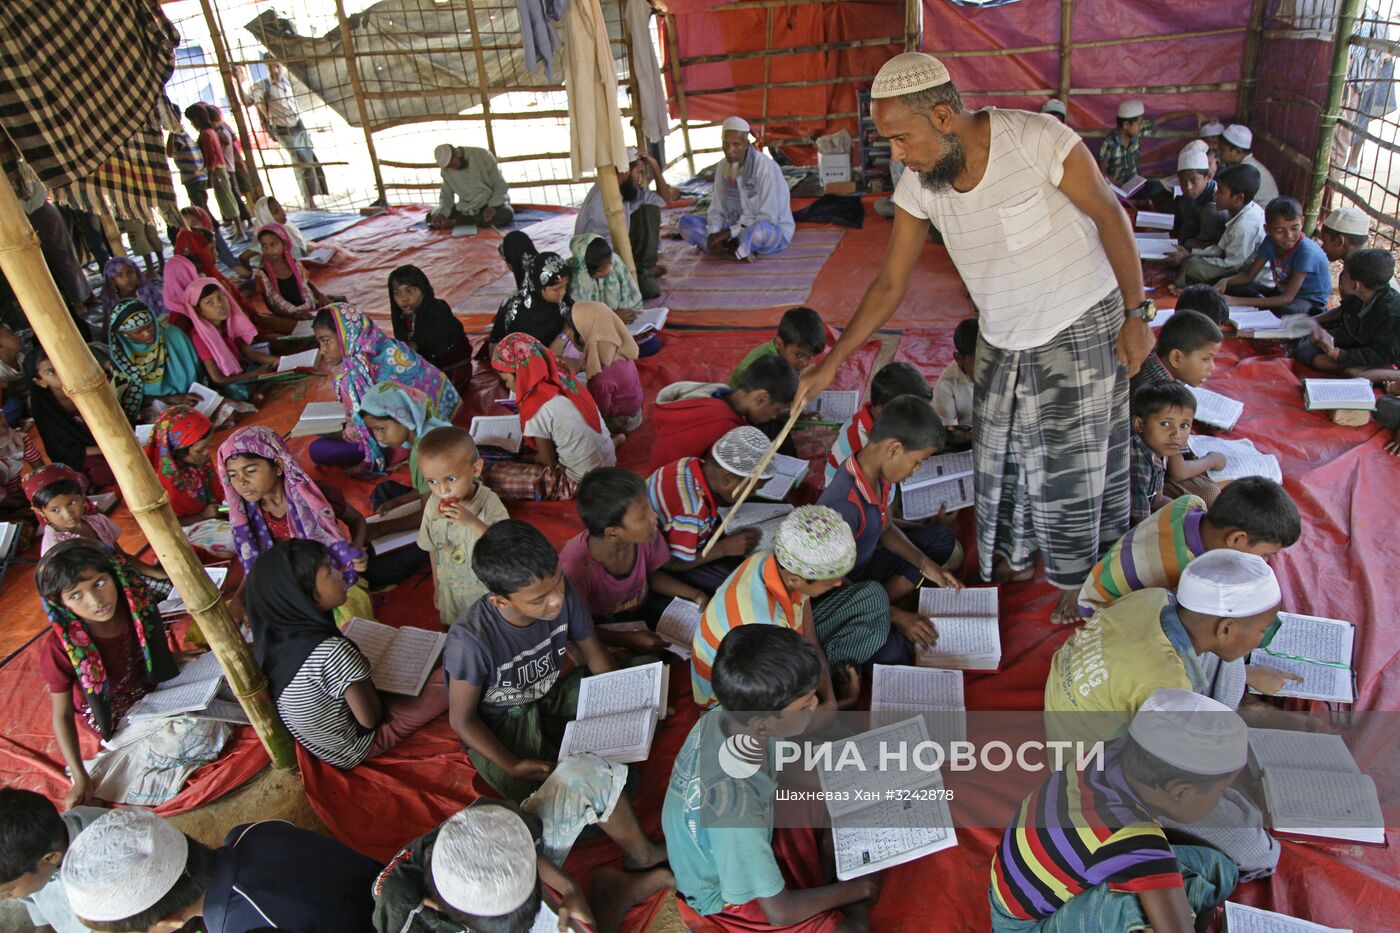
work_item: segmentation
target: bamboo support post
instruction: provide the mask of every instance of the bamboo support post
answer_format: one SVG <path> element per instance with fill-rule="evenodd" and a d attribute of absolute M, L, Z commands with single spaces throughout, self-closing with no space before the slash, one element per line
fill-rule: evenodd
<path fill-rule="evenodd" d="M 387 195 L 375 146 L 369 112 L 360 76 L 352 32 L 346 14 L 343 0 L 336 0 L 336 12 L 339 24 L 343 53 L 365 140 L 366 147 L 379 197 L 379 203 L 388 206 Z"/>
<path fill-rule="evenodd" d="M 923 31 L 922 0 L 905 0 L 905 22 L 904 51 L 918 51 L 922 45 Z"/>
<path fill-rule="evenodd" d="M 1073 41 L 1073 0 L 1060 0 L 1060 34 L 1058 84 L 1056 97 L 1068 108 L 1071 85 L 1071 58 L 1074 46 Z"/>
<path fill-rule="evenodd" d="M 469 27 L 478 79 L 478 84 L 488 146 L 493 154 L 497 151 L 495 143 L 489 92 L 489 76 L 486 68 L 483 49 L 480 40 L 476 6 L 474 0 L 466 0 L 466 7 L 469 19 Z"/>
<path fill-rule="evenodd" d="M 1330 156 L 1343 96 L 1351 49 L 1350 38 L 1355 29 L 1361 6 L 1361 0 L 1341 0 L 1338 12 L 1332 62 L 1324 108 L 1320 123 L 1310 182 L 1308 188 L 1304 221 L 1304 230 L 1314 229 L 1322 203 L 1330 165 Z"/>
<path fill-rule="evenodd" d="M 166 495 L 92 353 L 81 338 L 43 259 L 39 242 L 7 178 L 0 185 L 0 270 L 13 288 L 21 308 L 116 477 L 124 497 L 159 560 L 196 619 L 272 761 L 279 770 L 296 769 L 295 746 L 277 713 L 263 674 L 179 526 Z"/>
<path fill-rule="evenodd" d="M 1267 0 L 1252 0 L 1250 18 L 1243 53 L 1241 72 L 1242 77 L 1240 90 L 1237 98 L 1236 121 L 1247 125 L 1251 122 L 1257 78 L 1256 72 L 1259 48 L 1267 4 Z"/>
<path fill-rule="evenodd" d="M 116 221 L 107 213 L 93 215 L 96 216 L 109 249 L 114 256 L 127 257 L 128 253 L 122 239 L 122 233 Z M 143 222 L 149 223 L 149 220 Z"/>
<path fill-rule="evenodd" d="M 771 73 L 774 25 L 774 9 L 770 7 L 765 10 L 766 20 L 766 36 L 764 48 L 765 52 L 763 59 L 763 78 L 760 123 L 764 130 L 764 135 L 767 135 L 769 111 L 770 77 Z"/>
<path fill-rule="evenodd" d="M 247 177 L 253 179 L 255 191 L 242 192 L 250 210 L 258 197 L 262 194 L 263 186 L 254 166 L 252 136 L 249 130 L 240 85 L 236 80 L 227 43 L 223 33 L 220 18 L 210 0 L 200 0 L 204 18 L 209 29 L 217 64 L 239 136 L 244 160 L 248 167 Z"/>
<path fill-rule="evenodd" d="M 681 70 L 679 48 L 676 32 L 675 16 L 666 12 L 664 22 L 667 39 L 668 53 L 668 63 L 676 96 L 687 165 L 689 174 L 693 177 L 696 171 L 695 167 L 694 152 L 691 142 L 685 90 L 681 78 Z"/>
<path fill-rule="evenodd" d="M 704 559 L 724 534 L 732 518 L 738 514 L 740 507 L 761 481 L 761 476 L 764 470 L 777 454 L 781 445 L 786 439 L 802 415 L 802 406 L 794 403 L 784 427 L 773 440 L 766 452 L 741 486 L 729 510 L 702 550 L 700 556 Z"/>
<path fill-rule="evenodd" d="M 630 243 L 630 235 L 627 220 L 615 167 L 611 165 L 598 165 L 595 170 L 595 178 L 602 195 L 613 249 L 622 259 L 635 278 L 638 274 Z"/>

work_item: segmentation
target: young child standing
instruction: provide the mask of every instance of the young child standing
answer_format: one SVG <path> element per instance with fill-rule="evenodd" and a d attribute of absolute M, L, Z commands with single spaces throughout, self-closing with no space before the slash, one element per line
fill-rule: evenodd
<path fill-rule="evenodd" d="M 682 458 L 702 456 L 726 432 L 746 424 L 761 428 L 772 437 L 781 425 L 780 419 L 795 397 L 798 380 L 797 373 L 781 354 L 762 355 L 745 368 L 733 389 L 722 384 L 686 382 L 674 383 L 658 392 L 652 416 L 657 428 L 657 436 L 652 448 L 652 469 Z"/>
<path fill-rule="evenodd" d="M 973 317 L 961 321 L 953 331 L 954 359 L 940 375 L 933 388 L 932 401 L 934 410 L 948 432 L 948 446 L 957 450 L 971 445 L 974 382 L 978 328 L 978 319 Z"/>
<path fill-rule="evenodd" d="M 1293 354 L 1301 362 L 1321 372 L 1340 375 L 1354 371 L 1386 369 L 1400 363 L 1400 293 L 1394 285 L 1395 263 L 1393 255 L 1385 249 L 1364 249 L 1351 252 L 1345 262 L 1343 280 L 1343 301 L 1333 315 L 1315 321 L 1313 335 L 1294 345 Z"/>
<path fill-rule="evenodd" d="M 588 393 L 595 401 L 611 434 L 631 433 L 641 425 L 644 397 L 636 362 L 640 352 L 638 345 L 621 320 L 607 305 L 594 301 L 578 301 L 567 314 L 565 332 L 573 344 L 582 351 Z"/>
<path fill-rule="evenodd" d="M 1302 206 L 1293 197 L 1278 197 L 1268 203 L 1265 209 L 1265 237 L 1249 266 L 1235 275 L 1216 283 L 1215 287 L 1231 306 L 1250 306 L 1274 311 L 1280 315 L 1306 314 L 1314 315 L 1324 311 L 1330 298 L 1332 284 L 1327 257 L 1316 241 L 1304 235 Z M 1267 267 L 1275 285 L 1265 288 L 1258 285 L 1257 280 Z"/>
<path fill-rule="evenodd" d="M 1136 525 L 1170 502 L 1163 493 L 1167 470 L 1167 459 L 1189 449 L 1188 442 L 1196 408 L 1196 399 L 1185 385 L 1176 382 L 1144 386 L 1132 395 L 1131 502 L 1131 522 Z M 1225 457 L 1217 452 L 1194 462 L 1202 471 L 1225 468 Z"/>
<path fill-rule="evenodd" d="M 865 445 L 869 430 L 885 405 L 898 396 L 910 395 L 927 400 L 932 400 L 932 391 L 922 374 L 908 362 L 890 362 L 878 370 L 871 381 L 867 401 L 839 430 L 834 444 L 829 453 L 824 467 L 824 485 L 829 484 L 845 460 L 859 452 Z"/>
<path fill-rule="evenodd" d="M 428 432 L 419 444 L 420 469 L 430 494 L 422 516 L 417 546 L 428 554 L 432 569 L 435 601 L 442 627 L 447 628 L 463 620 L 471 608 L 488 591 L 473 569 L 472 558 L 475 546 L 490 526 L 510 517 L 499 497 L 480 480 L 482 465 L 476 446 L 467 430 L 455 427 L 443 427 Z"/>
<path fill-rule="evenodd" d="M 808 307 L 800 306 L 788 310 L 782 316 L 774 338 L 748 352 L 732 372 L 728 380 L 728 386 L 732 389 L 739 389 L 741 376 L 757 360 L 766 356 L 776 355 L 785 359 L 795 372 L 800 373 L 810 366 L 816 356 L 824 352 L 827 344 L 827 336 L 824 323 L 816 311 Z"/>
<path fill-rule="evenodd" d="M 1249 266 L 1265 236 L 1263 209 L 1253 200 L 1259 185 L 1259 173 L 1251 166 L 1243 165 L 1226 168 L 1216 178 L 1215 205 L 1229 216 L 1219 241 L 1214 245 L 1188 250 L 1180 248 L 1169 256 L 1169 261 L 1181 264 L 1174 287 L 1180 289 L 1195 283 L 1214 283 L 1220 279 L 1237 273 Z"/>
<path fill-rule="evenodd" d="M 80 924 L 68 904 L 60 874 L 61 865 L 68 850 L 79 834 L 107 811 L 96 807 L 71 807 L 61 814 L 47 798 L 30 791 L 7 787 L 0 789 L 0 886 L 0 899 L 16 899 L 23 905 L 32 924 L 44 933 L 83 933 L 87 929 Z"/>

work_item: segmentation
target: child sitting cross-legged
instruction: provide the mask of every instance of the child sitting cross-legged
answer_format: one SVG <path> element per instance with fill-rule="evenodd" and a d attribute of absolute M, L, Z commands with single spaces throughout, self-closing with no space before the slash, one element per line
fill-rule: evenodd
<path fill-rule="evenodd" d="M 257 329 L 222 284 L 210 277 L 195 278 L 185 291 L 185 301 L 193 328 L 192 341 L 209 383 L 223 395 L 236 400 L 257 402 L 261 394 L 255 390 L 253 380 L 277 365 L 279 357 L 252 347 L 257 335 Z"/>
<path fill-rule="evenodd" d="M 1331 291 L 1329 262 L 1321 247 L 1303 232 L 1303 208 L 1295 198 L 1284 196 L 1273 198 L 1265 208 L 1265 237 L 1250 264 L 1235 275 L 1216 283 L 1215 287 L 1231 306 L 1250 306 L 1273 311 L 1280 315 L 1317 314 L 1325 310 Z M 1261 287 L 1256 280 L 1267 267 L 1274 280 L 1273 287 Z"/>
<path fill-rule="evenodd" d="M 676 757 L 663 804 L 662 821 L 682 919 L 688 929 L 729 931 L 851 931 L 868 929 L 868 908 L 881 894 L 881 874 L 834 882 L 830 851 L 813 822 L 774 828 L 774 801 L 778 787 L 771 743 L 805 733 L 820 705 L 827 672 L 820 652 L 800 632 L 774 625 L 746 625 L 727 632 L 713 657 L 712 682 L 719 708 L 700 716 Z M 752 750 L 755 759 L 739 759 L 739 764 L 753 773 L 743 778 L 731 776 L 725 765 L 736 749 Z"/>
<path fill-rule="evenodd" d="M 973 402 L 976 350 L 979 329 L 977 317 L 972 317 L 959 322 L 953 333 L 954 358 L 935 383 L 932 399 L 934 410 L 948 431 L 948 447 L 955 449 L 966 449 L 971 443 Z"/>
<path fill-rule="evenodd" d="M 1296 343 L 1292 353 L 1299 361 L 1323 373 L 1367 376 L 1374 379 L 1374 370 L 1387 369 L 1400 363 L 1400 293 L 1393 283 L 1395 268 L 1394 256 L 1385 249 L 1362 249 L 1350 253 L 1346 258 L 1341 284 L 1343 300 L 1337 309 L 1315 319 L 1312 336 Z"/>
<path fill-rule="evenodd" d="M 83 930 L 68 904 L 60 874 L 61 864 L 71 844 L 83 830 L 108 810 L 94 807 L 72 807 L 60 814 L 52 802 L 38 793 L 13 787 L 0 788 L 0 899 L 15 899 L 23 906 L 35 928 L 46 933 L 78 933 Z"/>
<path fill-rule="evenodd" d="M 781 318 L 775 336 L 769 341 L 749 351 L 732 372 L 727 382 L 731 389 L 737 389 L 742 375 L 754 362 L 763 357 L 775 355 L 781 357 L 799 374 L 810 366 L 816 356 L 824 352 L 828 341 L 825 326 L 817 312 L 811 308 L 800 306 L 787 310 Z"/>
<path fill-rule="evenodd" d="M 1173 287 L 1178 290 L 1195 283 L 1213 283 L 1249 268 L 1264 237 L 1264 210 L 1253 201 L 1260 185 L 1260 174 L 1251 165 L 1231 165 L 1216 177 L 1216 206 L 1229 215 L 1220 239 L 1216 244 L 1195 249 L 1179 248 L 1167 257 L 1169 262 L 1181 264 Z"/>
<path fill-rule="evenodd" d="M 871 381 L 867 401 L 839 430 L 824 467 L 824 485 L 829 485 L 844 462 L 864 448 L 869 430 L 885 405 L 898 396 L 910 395 L 926 400 L 933 399 L 933 392 L 922 374 L 912 364 L 896 360 L 878 369 Z"/>
<path fill-rule="evenodd" d="M 1135 526 L 1170 501 L 1164 494 L 1168 458 L 1186 452 L 1196 409 L 1196 399 L 1184 384 L 1172 383 L 1143 386 L 1132 395 L 1132 441 L 1130 461 L 1131 521 Z M 1202 473 L 1211 469 L 1223 469 L 1226 464 L 1225 455 L 1215 452 L 1191 463 Z"/>
<path fill-rule="evenodd" d="M 775 436 L 782 423 L 780 419 L 795 398 L 798 379 L 796 371 L 780 354 L 760 356 L 742 372 L 735 388 L 716 383 L 681 382 L 668 385 L 658 392 L 652 416 L 657 428 L 657 436 L 652 448 L 652 469 L 682 458 L 702 456 L 726 432 L 746 424 L 761 428 L 768 436 Z M 790 438 L 783 452 L 793 454 Z"/>

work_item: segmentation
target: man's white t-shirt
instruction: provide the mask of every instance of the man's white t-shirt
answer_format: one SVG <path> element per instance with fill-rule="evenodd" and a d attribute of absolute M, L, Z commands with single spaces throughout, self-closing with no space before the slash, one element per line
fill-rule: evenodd
<path fill-rule="evenodd" d="M 918 173 L 905 171 L 893 196 L 896 205 L 915 217 L 930 220 L 943 236 L 945 244 L 979 312 L 979 333 L 990 345 L 1009 350 L 1031 349 L 1047 343 L 1118 286 L 1095 224 L 1059 189 L 1065 157 L 1080 141 L 1077 134 L 1054 117 L 1022 111 L 987 108 L 991 135 L 987 169 L 977 186 L 967 193 L 948 188 L 936 193 L 925 188 Z"/>

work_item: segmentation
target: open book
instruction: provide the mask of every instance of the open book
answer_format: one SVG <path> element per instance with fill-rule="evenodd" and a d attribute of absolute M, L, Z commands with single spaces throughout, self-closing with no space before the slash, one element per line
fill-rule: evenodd
<path fill-rule="evenodd" d="M 859 409 L 861 394 L 859 390 L 825 390 L 805 409 L 803 414 L 817 420 L 838 424 L 843 424 L 852 418 Z"/>
<path fill-rule="evenodd" d="M 929 710 L 965 710 L 962 671 L 897 665 L 874 664 L 871 710 L 897 710 L 907 712 L 917 712 Z"/>
<path fill-rule="evenodd" d="M 219 408 L 225 401 L 224 397 L 210 388 L 198 382 L 193 382 L 188 392 L 198 396 L 200 400 L 196 407 L 199 412 L 217 424 L 218 420 L 216 416 Z"/>
<path fill-rule="evenodd" d="M 154 424 L 138 424 L 134 426 L 134 434 L 139 445 L 145 447 L 150 441 L 153 435 L 154 428 Z"/>
<path fill-rule="evenodd" d="M 408 626 L 396 627 L 356 617 L 343 627 L 343 634 L 354 642 L 370 663 L 374 687 L 381 691 L 408 696 L 419 696 L 445 645 L 446 633 Z"/>
<path fill-rule="evenodd" d="M 923 587 L 920 591 L 918 613 L 933 622 L 939 637 L 931 649 L 917 651 L 916 662 L 919 666 L 960 670 L 995 671 L 1000 667 L 1001 647 L 998 620 L 998 593 L 996 587 L 968 588 L 957 590 Z"/>
<path fill-rule="evenodd" d="M 773 547 L 778 527 L 794 507 L 786 503 L 759 503 L 747 502 L 740 505 L 737 512 L 730 521 L 726 529 L 726 534 L 749 528 L 758 528 L 760 536 L 756 549 L 761 550 L 769 549 Z M 727 506 L 719 508 L 719 513 L 722 519 L 734 509 Z"/>
<path fill-rule="evenodd" d="M 1248 333 L 1241 331 L 1240 336 L 1245 336 L 1257 340 L 1283 340 L 1290 341 L 1309 336 L 1312 332 L 1313 326 L 1311 318 L 1306 314 L 1292 315 L 1282 318 L 1277 326 L 1269 328 L 1256 328 Z"/>
<path fill-rule="evenodd" d="M 498 416 L 477 416 L 472 419 L 469 430 L 474 442 L 479 446 L 495 447 L 513 453 L 519 452 L 523 439 L 523 432 L 519 415 L 500 415 Z"/>
<path fill-rule="evenodd" d="M 1330 927 L 1275 912 L 1231 902 L 1225 902 L 1225 930 L 1229 933 L 1352 933 L 1352 929 Z"/>
<path fill-rule="evenodd" d="M 835 742 L 830 759 L 833 763 L 858 760 L 866 767 L 824 767 L 819 776 L 822 789 L 832 795 L 826 802 L 831 818 L 838 879 L 847 880 L 882 870 L 958 845 L 940 772 L 913 767 L 881 769 L 882 753 L 905 748 L 912 757 L 915 746 L 931 741 L 924 718 L 917 716 Z"/>
<path fill-rule="evenodd" d="M 1220 429 L 1229 430 L 1235 427 L 1244 410 L 1243 403 L 1202 387 L 1189 389 L 1196 398 L 1197 406 L 1194 420 Z"/>
<path fill-rule="evenodd" d="M 591 752 L 611 761 L 624 764 L 646 760 L 649 754 L 658 719 L 665 717 L 670 677 L 665 664 L 655 662 L 584 678 L 579 692 L 576 719 L 567 724 L 559 755 L 561 761 L 574 753 Z"/>
<path fill-rule="evenodd" d="M 1374 781 L 1363 773 L 1340 735 L 1250 728 L 1249 735 L 1251 767 L 1261 775 L 1265 801 L 1273 828 L 1280 833 L 1375 844 L 1385 843 L 1385 822 Z"/>
<path fill-rule="evenodd" d="M 778 453 L 773 456 L 772 465 L 778 472 L 755 489 L 752 494 L 756 498 L 779 502 L 784 499 L 805 480 L 810 470 L 810 461 Z"/>
<path fill-rule="evenodd" d="M 1229 319 L 1236 327 L 1238 333 L 1243 334 L 1261 330 L 1268 331 L 1276 329 L 1282 326 L 1282 321 L 1272 312 L 1266 309 L 1261 309 L 1241 307 L 1232 307 L 1229 311 Z"/>
<path fill-rule="evenodd" d="M 416 515 L 422 513 L 422 502 L 414 500 L 382 514 L 369 515 L 366 519 L 367 532 L 370 550 L 376 555 L 416 544 L 419 529 L 416 527 L 397 532 L 385 534 L 380 532 L 379 527 L 385 523 L 412 515 Z"/>
<path fill-rule="evenodd" d="M 171 595 L 158 604 L 158 610 L 162 616 L 168 617 L 181 615 L 188 611 L 185 601 L 178 591 L 172 589 Z M 203 568 L 206 574 L 217 589 L 222 587 L 228 576 L 229 570 L 224 566 L 207 566 Z"/>
<path fill-rule="evenodd" d="M 1139 210 L 1136 214 L 1135 227 L 1146 230 L 1159 230 L 1170 231 L 1174 225 L 1176 219 L 1172 213 L 1158 212 Z"/>
<path fill-rule="evenodd" d="M 287 335 L 287 339 L 314 339 L 313 322 L 311 319 L 307 319 L 298 321 L 291 332 Z"/>
<path fill-rule="evenodd" d="M 1178 244 L 1176 240 L 1164 235 L 1156 236 L 1149 234 L 1138 233 L 1135 238 L 1140 258 L 1145 261 L 1158 261 L 1165 260 L 1168 255 L 1177 249 Z"/>
<path fill-rule="evenodd" d="M 313 370 L 316 365 L 319 352 L 319 348 L 312 348 L 298 353 L 281 356 L 275 373 L 284 373 L 302 369 Z"/>
<path fill-rule="evenodd" d="M 117 492 L 107 492 L 88 496 L 88 500 L 99 512 L 106 513 L 110 512 L 120 500 Z"/>
<path fill-rule="evenodd" d="M 337 401 L 311 402 L 306 404 L 297 423 L 289 433 L 289 437 L 315 436 L 338 433 L 344 429 L 346 420 L 344 408 L 338 400 Z"/>
<path fill-rule="evenodd" d="M 1135 175 L 1120 185 L 1109 181 L 1109 185 L 1114 194 L 1121 198 L 1128 199 L 1135 195 L 1141 188 L 1147 184 L 1147 179 L 1135 174 Z"/>
<path fill-rule="evenodd" d="M 334 250 L 327 247 L 319 247 L 304 255 L 299 261 L 304 264 L 321 265 L 329 263 L 334 255 Z M 299 334 L 294 330 L 292 336 L 310 336 L 310 320 L 297 322 L 308 325 L 306 334 Z"/>
<path fill-rule="evenodd" d="M 1208 471 L 1209 477 L 1216 482 L 1227 481 L 1250 476 L 1261 476 L 1282 484 L 1283 475 L 1277 456 L 1261 453 L 1249 439 L 1228 440 L 1193 434 L 1188 441 L 1191 452 L 1200 459 L 1214 452 L 1222 453 L 1226 459 L 1226 468 Z"/>
<path fill-rule="evenodd" d="M 698 605 L 690 600 L 680 597 L 675 597 L 664 611 L 657 623 L 656 634 L 666 641 L 671 652 L 686 660 L 690 660 L 695 636 L 701 622 L 701 611 Z"/>
<path fill-rule="evenodd" d="M 213 651 L 200 655 L 183 665 L 175 677 L 162 683 L 131 706 L 125 716 L 130 722 L 181 715 L 194 715 L 213 703 L 225 677 Z"/>
<path fill-rule="evenodd" d="M 629 333 L 636 339 L 645 339 L 654 333 L 660 332 L 664 327 L 670 311 L 664 307 L 658 307 L 639 311 L 631 323 L 625 325 Z"/>
<path fill-rule="evenodd" d="M 10 557 L 18 542 L 21 529 L 20 524 L 15 522 L 0 523 L 0 559 L 5 559 Z"/>
<path fill-rule="evenodd" d="M 902 514 L 905 519 L 915 521 L 935 515 L 944 507 L 949 512 L 973 505 L 974 499 L 974 462 L 971 450 L 929 457 L 914 474 L 900 484 Z"/>
<path fill-rule="evenodd" d="M 1305 408 L 1310 411 L 1319 410 L 1352 410 L 1373 411 L 1376 406 L 1376 398 L 1370 380 L 1363 378 L 1333 379 L 1319 379 L 1309 378 L 1304 380 Z"/>
<path fill-rule="evenodd" d="M 1347 621 L 1282 612 L 1279 616 L 1281 625 L 1267 647 L 1254 649 L 1250 662 L 1294 673 L 1304 678 L 1301 682 L 1288 682 L 1277 696 L 1349 703 L 1354 702 L 1354 674 L 1352 666 L 1355 626 Z"/>

